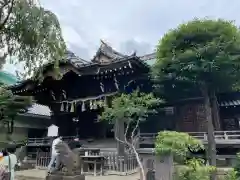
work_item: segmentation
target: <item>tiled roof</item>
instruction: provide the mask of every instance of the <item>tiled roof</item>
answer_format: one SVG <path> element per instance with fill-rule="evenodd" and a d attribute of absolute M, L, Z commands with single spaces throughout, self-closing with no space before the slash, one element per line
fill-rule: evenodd
<path fill-rule="evenodd" d="M 152 66 L 156 61 L 156 53 L 154 52 L 155 53 L 147 54 L 145 55 L 140 57 L 140 59 L 150 66 Z"/>
<path fill-rule="evenodd" d="M 87 61 L 83 59 L 82 59 L 75 55 L 72 51 L 68 50 L 67 49 L 66 56 L 67 61 L 69 61 L 76 66 L 87 64 L 91 63 Z"/>
<path fill-rule="evenodd" d="M 27 109 L 29 110 L 25 113 L 31 114 L 43 116 L 50 116 L 51 114 L 51 109 L 50 111 L 49 107 L 38 104 L 34 103 L 36 104 L 31 105 L 33 106 Z"/>
<path fill-rule="evenodd" d="M 140 57 L 141 60 L 146 61 L 154 59 L 156 59 L 156 54 L 154 51 L 153 53 L 147 54 Z"/>

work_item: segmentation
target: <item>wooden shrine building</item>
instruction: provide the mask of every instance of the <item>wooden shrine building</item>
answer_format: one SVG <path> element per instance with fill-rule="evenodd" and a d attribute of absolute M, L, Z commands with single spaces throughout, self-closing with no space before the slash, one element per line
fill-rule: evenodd
<path fill-rule="evenodd" d="M 80 138 L 98 138 L 113 137 L 112 126 L 105 122 L 98 122 L 99 114 L 102 110 L 103 103 L 109 103 L 112 96 L 119 92 L 130 92 L 138 88 L 147 92 L 151 91 L 151 87 L 148 73 L 149 69 L 148 65 L 134 53 L 130 55 L 125 55 L 116 51 L 102 40 L 100 47 L 91 61 L 86 61 L 75 56 L 72 52 L 68 52 L 65 60 L 60 61 L 60 78 L 56 78 L 56 74 L 53 73 L 53 64 L 45 64 L 43 71 L 43 81 L 26 80 L 17 85 L 11 87 L 14 94 L 34 96 L 38 103 L 49 106 L 52 112 L 52 116 L 51 117 L 59 128 L 59 134 L 62 136 L 72 136 L 79 135 Z"/>
<path fill-rule="evenodd" d="M 112 96 L 119 92 L 128 93 L 139 87 L 141 91 L 148 92 L 152 92 L 152 86 L 149 75 L 149 64 L 152 65 L 150 61 L 155 59 L 155 53 L 139 57 L 134 53 L 130 55 L 125 55 L 116 51 L 102 40 L 100 47 L 91 61 L 86 61 L 76 56 L 71 52 L 67 52 L 65 60 L 60 61 L 60 78 L 54 73 L 53 64 L 46 64 L 43 69 L 43 81 L 26 80 L 11 87 L 13 94 L 34 96 L 38 104 L 46 105 L 50 108 L 52 113 L 51 118 L 59 128 L 59 134 L 62 136 L 72 136 L 79 135 L 79 137 L 84 139 L 91 138 L 111 138 L 114 136 L 113 131 L 113 126 L 105 122 L 99 122 L 98 118 L 104 103 L 109 104 Z M 205 117 L 202 97 L 191 97 L 186 100 L 176 102 L 169 107 L 165 107 L 165 112 L 149 118 L 144 124 L 140 125 L 141 132 L 146 133 L 155 133 L 161 130 L 174 130 L 186 132 L 206 132 Z M 240 107 L 240 93 L 229 93 L 232 95 L 220 95 L 218 99 L 220 111 L 220 125 L 216 130 L 240 130 L 239 123 L 240 114 L 238 110 Z"/>

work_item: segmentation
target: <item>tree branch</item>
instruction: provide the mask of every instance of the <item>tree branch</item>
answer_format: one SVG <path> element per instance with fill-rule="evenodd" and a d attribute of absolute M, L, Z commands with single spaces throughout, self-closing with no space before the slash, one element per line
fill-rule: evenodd
<path fill-rule="evenodd" d="M 127 140 L 127 134 L 130 126 L 130 122 L 128 121 L 126 129 L 125 134 L 124 133 L 125 142 L 129 142 Z"/>
<path fill-rule="evenodd" d="M 131 138 L 133 141 L 133 138 L 137 129 L 138 129 L 140 120 L 139 121 L 139 117 L 137 121 L 137 122 L 135 126 L 135 127 L 132 132 Z"/>
<path fill-rule="evenodd" d="M 8 13 L 6 17 L 3 21 L 2 23 L 1 21 L 0 27 L 0 31 L 3 29 L 9 18 L 12 12 L 15 0 L 11 0 L 7 2 L 7 5 L 10 3 L 9 9 L 7 13 Z M 4 10 L 2 9 L 1 9 L 2 11 Z"/>

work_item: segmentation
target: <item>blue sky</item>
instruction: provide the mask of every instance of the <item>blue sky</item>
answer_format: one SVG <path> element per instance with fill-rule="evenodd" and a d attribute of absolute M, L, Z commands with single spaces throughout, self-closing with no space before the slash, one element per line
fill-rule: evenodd
<path fill-rule="evenodd" d="M 240 25 L 239 9 L 240 5 L 240 1 L 238 0 L 184 0 L 67 0 L 41 0 L 42 5 L 56 14 L 59 19 L 62 29 L 63 35 L 70 49 L 79 56 L 87 60 L 91 59 L 100 44 L 100 39 L 104 40 L 117 50 L 126 53 L 130 53 L 135 50 L 136 50 L 139 55 L 152 52 L 160 38 L 170 29 L 179 25 L 196 17 L 201 18 L 207 17 L 212 18 L 222 18 L 235 21 L 237 25 Z M 13 73 L 17 69 L 12 65 L 6 64 L 4 69 Z"/>

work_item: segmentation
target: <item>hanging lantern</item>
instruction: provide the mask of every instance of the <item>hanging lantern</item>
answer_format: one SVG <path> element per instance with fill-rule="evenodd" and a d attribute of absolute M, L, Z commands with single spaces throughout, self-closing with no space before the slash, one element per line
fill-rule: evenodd
<path fill-rule="evenodd" d="M 107 98 L 105 95 L 104 102 L 105 106 L 108 107 Z"/>
<path fill-rule="evenodd" d="M 55 95 L 53 91 L 50 91 L 51 95 L 54 101 L 55 99 L 56 101 L 56 99 Z"/>
<path fill-rule="evenodd" d="M 102 92 L 104 92 L 104 86 L 102 82 L 100 82 L 100 87 Z"/>
<path fill-rule="evenodd" d="M 104 101 L 100 99 L 98 102 L 99 107 L 102 107 L 100 108 L 104 107 Z"/>
<path fill-rule="evenodd" d="M 81 110 L 84 111 L 86 110 L 85 106 L 85 102 L 83 100 L 82 105 L 82 106 Z"/>
<path fill-rule="evenodd" d="M 93 107 L 93 102 L 94 101 L 90 100 L 90 108 L 92 111 Z"/>
<path fill-rule="evenodd" d="M 62 111 L 63 113 L 64 109 L 64 103 L 62 101 L 60 111 Z"/>
<path fill-rule="evenodd" d="M 97 101 L 96 99 L 93 104 L 93 109 L 97 110 L 96 109 L 98 108 Z"/>
<path fill-rule="evenodd" d="M 70 112 L 74 112 L 75 107 L 74 109 L 74 103 L 71 103 L 71 107 Z"/>
<path fill-rule="evenodd" d="M 69 111 L 69 103 L 67 101 L 64 109 L 64 111 Z"/>
<path fill-rule="evenodd" d="M 119 87 L 118 82 L 115 76 L 114 78 L 114 83 L 117 90 L 119 90 Z"/>
<path fill-rule="evenodd" d="M 67 99 L 66 95 L 66 91 L 64 90 L 62 90 L 62 95 L 64 99 Z"/>

